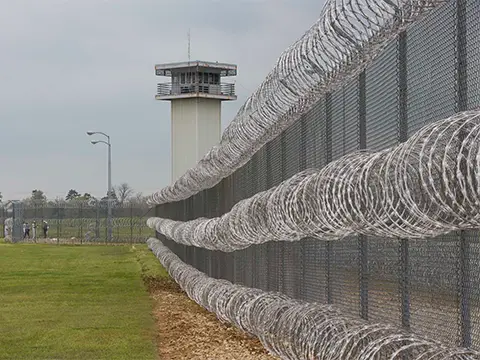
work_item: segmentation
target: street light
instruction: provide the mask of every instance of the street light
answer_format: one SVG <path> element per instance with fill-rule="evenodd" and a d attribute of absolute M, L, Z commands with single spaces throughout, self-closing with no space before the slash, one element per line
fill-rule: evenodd
<path fill-rule="evenodd" d="M 94 145 L 100 143 L 105 143 L 108 147 L 108 182 L 107 203 L 108 214 L 107 217 L 107 240 L 111 242 L 112 238 L 112 211 L 111 196 L 112 191 L 111 172 L 111 148 L 110 137 L 106 134 L 102 132 L 98 132 L 88 131 L 86 135 L 91 136 L 95 134 L 99 134 L 105 136 L 107 139 L 107 141 L 99 140 L 93 140 L 90 142 Z"/>

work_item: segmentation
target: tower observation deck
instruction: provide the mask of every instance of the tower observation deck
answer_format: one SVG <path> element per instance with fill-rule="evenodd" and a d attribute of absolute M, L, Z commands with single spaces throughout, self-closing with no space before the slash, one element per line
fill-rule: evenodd
<path fill-rule="evenodd" d="M 230 64 L 195 60 L 195 61 L 159 64 L 154 67 L 156 76 L 170 77 L 170 81 L 157 84 L 156 100 L 171 101 L 171 143 L 172 183 L 192 167 L 206 154 L 208 150 L 220 141 L 221 131 L 221 102 L 236 100 L 235 86 L 233 82 L 222 82 L 222 78 L 237 76 L 237 65 Z"/>
<path fill-rule="evenodd" d="M 236 100 L 235 87 L 235 83 L 222 82 L 221 79 L 225 77 L 237 76 L 237 66 L 232 64 L 216 63 L 196 60 L 196 61 L 187 62 L 171 63 L 156 65 L 155 70 L 157 76 L 161 76 L 170 77 L 170 82 L 166 82 L 158 83 L 156 100 L 170 100 L 197 97 L 221 100 Z"/>

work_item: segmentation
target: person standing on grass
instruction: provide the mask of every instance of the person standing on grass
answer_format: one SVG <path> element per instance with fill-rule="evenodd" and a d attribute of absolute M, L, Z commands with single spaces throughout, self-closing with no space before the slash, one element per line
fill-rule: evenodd
<path fill-rule="evenodd" d="M 32 226 L 32 239 L 35 240 L 36 238 L 36 227 L 37 229 L 36 221 L 33 221 Z"/>
<path fill-rule="evenodd" d="M 47 238 L 48 232 L 49 227 L 46 221 L 44 219 L 43 224 L 43 228 L 44 238 Z"/>
<path fill-rule="evenodd" d="M 30 226 L 27 221 L 26 223 L 25 221 L 24 226 L 24 235 L 23 239 L 25 239 L 27 236 L 29 240 L 30 238 Z"/>

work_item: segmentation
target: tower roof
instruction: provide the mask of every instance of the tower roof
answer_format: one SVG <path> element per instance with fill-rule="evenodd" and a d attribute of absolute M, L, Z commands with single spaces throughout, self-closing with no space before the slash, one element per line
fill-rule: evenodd
<path fill-rule="evenodd" d="M 237 76 L 237 65 L 224 63 L 214 62 L 210 62 L 198 60 L 189 61 L 172 63 L 159 64 L 155 65 L 155 72 L 157 76 L 172 76 L 172 71 L 177 70 L 192 68 L 197 68 L 201 71 L 206 71 L 209 69 L 214 69 L 220 72 L 220 76 L 224 77 L 229 76 Z"/>

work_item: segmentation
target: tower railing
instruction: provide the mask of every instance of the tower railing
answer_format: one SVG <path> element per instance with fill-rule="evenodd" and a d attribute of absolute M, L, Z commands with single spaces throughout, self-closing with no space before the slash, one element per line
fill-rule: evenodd
<path fill-rule="evenodd" d="M 235 96 L 235 84 L 231 83 L 209 84 L 200 83 L 184 84 L 173 84 L 170 82 L 166 83 L 159 83 L 157 86 L 157 95 L 162 96 L 179 95 L 201 93 L 206 94 L 228 96 Z"/>

